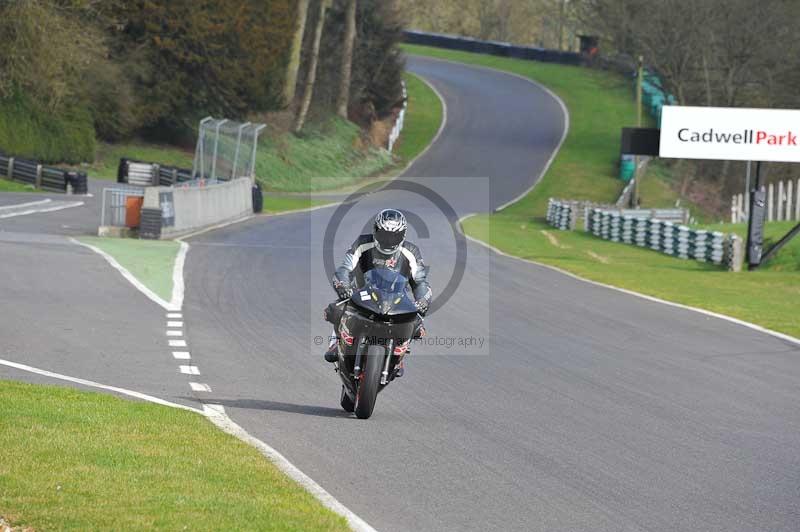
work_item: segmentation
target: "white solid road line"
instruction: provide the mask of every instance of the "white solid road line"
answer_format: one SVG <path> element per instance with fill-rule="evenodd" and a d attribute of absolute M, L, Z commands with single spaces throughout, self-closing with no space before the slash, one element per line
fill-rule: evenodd
<path fill-rule="evenodd" d="M 315 482 L 292 464 L 272 447 L 250 435 L 227 416 L 222 405 L 204 404 L 202 410 L 165 400 L 136 391 L 102 384 L 0 359 L 0 364 L 5 366 L 55 379 L 71 382 L 85 386 L 113 392 L 160 405 L 193 412 L 204 416 L 225 432 L 254 447 L 288 476 L 299 484 L 324 505 L 336 513 L 346 518 L 353 529 L 359 532 L 375 532 L 375 530 L 331 495 Z"/>
<path fill-rule="evenodd" d="M 3 219 L 41 213 L 48 213 L 84 205 L 84 202 L 71 202 L 52 207 L 39 209 L 35 208 L 17 212 L 13 212 L 5 214 L 0 214 L 0 219 Z"/>
<path fill-rule="evenodd" d="M 14 209 L 33 206 L 40 205 L 52 202 L 52 199 L 46 199 L 42 200 L 24 203 L 4 206 L 0 206 L 0 211 L 5 210 Z"/>
<path fill-rule="evenodd" d="M 168 321 L 167 323 L 167 327 L 170 328 L 182 328 L 183 326 L 183 321 Z"/>
<path fill-rule="evenodd" d="M 185 340 L 169 340 L 168 343 L 170 347 L 187 347 L 187 344 Z"/>
<path fill-rule="evenodd" d="M 334 512 L 346 518 L 352 530 L 359 532 L 376 532 L 375 529 L 341 503 L 312 479 L 301 471 L 276 450 L 262 441 L 252 436 L 225 414 L 222 405 L 204 404 L 203 408 L 206 415 L 211 421 L 224 431 L 255 447 L 284 473 L 300 485 L 325 506 Z"/>
<path fill-rule="evenodd" d="M 81 242 L 74 238 L 70 238 L 70 241 L 76 244 L 87 248 L 100 255 L 113 267 L 129 282 L 138 290 L 151 300 L 166 310 L 171 311 L 181 310 L 179 308 L 175 308 L 172 304 L 165 301 L 142 283 L 129 271 L 119 263 L 109 254 L 95 246 Z"/>
<path fill-rule="evenodd" d="M 68 376 L 22 364 L 0 359 L 0 364 L 5 366 L 55 379 L 66 381 L 90 387 L 97 388 L 118 393 L 157 404 L 190 411 L 203 414 L 201 410 L 161 399 L 139 392 L 102 384 L 84 379 Z"/>
<path fill-rule="evenodd" d="M 210 392 L 212 391 L 210 387 L 207 384 L 191 382 L 189 384 L 191 388 L 193 391 Z"/>
<path fill-rule="evenodd" d="M 185 351 L 176 351 L 172 353 L 173 357 L 178 360 L 187 360 L 191 359 L 191 356 L 189 352 Z"/>
<path fill-rule="evenodd" d="M 180 365 L 179 368 L 180 373 L 184 374 L 193 375 L 200 375 L 200 372 L 197 366 L 189 365 Z"/>

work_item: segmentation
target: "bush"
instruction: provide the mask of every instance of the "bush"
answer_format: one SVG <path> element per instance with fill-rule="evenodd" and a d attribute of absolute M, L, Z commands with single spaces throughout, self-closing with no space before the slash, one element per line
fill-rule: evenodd
<path fill-rule="evenodd" d="M 0 151 L 9 155 L 34 159 L 46 163 L 65 163 L 74 164 L 93 161 L 95 150 L 95 133 L 92 122 L 92 116 L 88 109 L 77 106 L 66 107 L 56 113 L 52 113 L 35 104 L 31 98 L 17 93 L 10 97 L 0 101 Z"/>

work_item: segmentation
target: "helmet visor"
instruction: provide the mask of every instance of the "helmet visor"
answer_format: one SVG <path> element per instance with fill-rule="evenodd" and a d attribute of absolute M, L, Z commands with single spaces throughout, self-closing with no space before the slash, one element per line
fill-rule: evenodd
<path fill-rule="evenodd" d="M 378 247 L 381 251 L 390 252 L 394 252 L 403 242 L 405 238 L 405 231 L 388 231 L 380 229 L 376 229 L 374 235 Z"/>

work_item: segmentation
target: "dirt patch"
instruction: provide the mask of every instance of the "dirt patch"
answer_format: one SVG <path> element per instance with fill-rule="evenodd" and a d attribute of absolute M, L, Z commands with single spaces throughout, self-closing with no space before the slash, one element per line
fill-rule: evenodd
<path fill-rule="evenodd" d="M 542 229 L 541 232 L 553 246 L 562 249 L 570 249 L 570 247 L 565 245 L 561 244 L 557 237 L 548 231 Z"/>
<path fill-rule="evenodd" d="M 586 251 L 587 254 L 592 258 L 604 264 L 610 264 L 611 260 L 607 258 L 592 251 Z"/>

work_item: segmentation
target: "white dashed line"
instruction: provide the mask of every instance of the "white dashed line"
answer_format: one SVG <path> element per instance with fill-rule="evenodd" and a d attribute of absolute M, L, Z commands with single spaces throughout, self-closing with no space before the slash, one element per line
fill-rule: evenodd
<path fill-rule="evenodd" d="M 172 347 L 187 347 L 187 344 L 185 340 L 169 340 L 169 346 Z"/>
<path fill-rule="evenodd" d="M 167 330 L 166 333 L 167 336 L 183 336 L 183 332 L 179 330 Z"/>
<path fill-rule="evenodd" d="M 201 383 L 189 382 L 190 386 L 193 391 L 207 392 L 211 392 L 211 387 L 206 384 Z"/>
<path fill-rule="evenodd" d="M 184 322 L 182 321 L 168 321 L 167 323 L 167 327 L 172 328 L 182 328 Z"/>
<path fill-rule="evenodd" d="M 166 315 L 168 319 L 182 319 L 183 317 L 182 313 L 169 313 Z"/>
<path fill-rule="evenodd" d="M 191 375 L 198 375 L 201 373 L 200 372 L 197 366 L 187 365 L 180 365 L 179 368 L 181 373 Z"/>
<path fill-rule="evenodd" d="M 191 359 L 190 353 L 185 351 L 176 351 L 172 353 L 174 358 L 180 360 L 186 360 Z"/>

